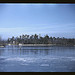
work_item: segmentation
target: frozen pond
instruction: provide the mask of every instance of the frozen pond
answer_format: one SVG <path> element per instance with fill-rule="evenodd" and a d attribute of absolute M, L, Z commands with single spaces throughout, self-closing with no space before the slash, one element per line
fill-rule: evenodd
<path fill-rule="evenodd" d="M 0 48 L 0 72 L 75 72 L 75 47 L 60 47 L 56 46 L 52 47 L 23 47 L 19 48 L 18 46 L 7 46 L 4 48 Z"/>

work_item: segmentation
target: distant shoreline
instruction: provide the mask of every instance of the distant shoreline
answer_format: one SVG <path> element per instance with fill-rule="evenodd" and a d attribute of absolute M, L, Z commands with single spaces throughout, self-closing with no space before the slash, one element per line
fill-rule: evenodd
<path fill-rule="evenodd" d="M 20 44 L 17 46 L 54 46 L 56 44 Z M 9 46 L 12 45 L 17 45 L 15 44 L 8 44 Z"/>
<path fill-rule="evenodd" d="M 24 44 L 21 46 L 54 46 L 56 44 Z"/>
<path fill-rule="evenodd" d="M 62 45 L 58 44 L 60 45 L 54 44 L 20 44 L 16 46 L 75 46 L 75 45 Z M 9 46 L 12 45 L 17 45 L 15 44 L 8 44 Z"/>

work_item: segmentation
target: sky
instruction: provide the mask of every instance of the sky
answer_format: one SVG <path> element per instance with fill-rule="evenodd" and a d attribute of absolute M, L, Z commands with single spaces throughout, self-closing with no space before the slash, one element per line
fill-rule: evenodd
<path fill-rule="evenodd" d="M 41 34 L 43 36 L 47 34 L 50 36 L 55 37 L 53 36 L 58 37 L 73 38 L 75 38 L 75 4 L 56 4 L 58 3 L 54 4 L 50 3 L 49 4 L 43 3 L 29 3 L 31 4 L 27 3 L 0 3 L 0 35 L 3 39 L 7 39 L 9 37 L 16 36 L 14 37 L 24 34 L 29 34 L 29 35 L 37 33 L 35 34 Z"/>

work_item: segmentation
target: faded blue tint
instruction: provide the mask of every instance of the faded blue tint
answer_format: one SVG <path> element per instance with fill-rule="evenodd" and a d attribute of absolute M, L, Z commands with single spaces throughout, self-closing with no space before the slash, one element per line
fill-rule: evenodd
<path fill-rule="evenodd" d="M 22 3 L 24 4 L 20 3 L 14 4 L 15 3 L 6 4 L 8 3 L 2 4 L 4 3 L 0 4 L 0 34 L 3 38 L 7 39 L 5 38 L 13 36 L 18 36 L 22 34 L 36 34 L 34 33 L 45 35 L 45 34 L 49 34 L 51 36 L 60 37 L 75 38 L 75 34 L 74 36 L 75 30 L 75 4 L 39 4 L 41 3 L 37 4 L 28 4 Z"/>

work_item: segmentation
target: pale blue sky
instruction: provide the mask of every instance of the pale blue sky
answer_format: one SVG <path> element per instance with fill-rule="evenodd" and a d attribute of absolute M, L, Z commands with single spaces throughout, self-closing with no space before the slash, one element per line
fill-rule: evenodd
<path fill-rule="evenodd" d="M 18 36 L 24 34 L 35 34 L 35 33 L 43 35 L 48 34 L 51 36 L 60 37 L 75 38 L 75 4 L 39 4 L 41 3 L 34 4 L 30 3 L 32 4 L 18 3 L 13 3 L 9 4 L 11 3 L 7 4 L 8 3 L 2 4 L 1 2 L 0 7 L 0 34 L 3 38 L 7 39 L 6 38 L 13 36 Z"/>

